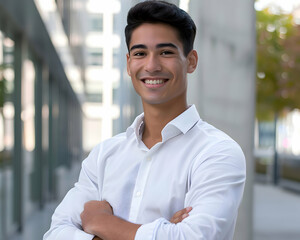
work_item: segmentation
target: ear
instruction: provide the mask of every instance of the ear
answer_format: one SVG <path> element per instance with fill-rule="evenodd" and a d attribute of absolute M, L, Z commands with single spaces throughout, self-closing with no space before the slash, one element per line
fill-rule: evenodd
<path fill-rule="evenodd" d="M 188 62 L 187 72 L 189 73 L 193 73 L 195 70 L 197 66 L 198 59 L 198 55 L 196 51 L 197 50 L 193 50 L 188 54 L 187 58 Z"/>
<path fill-rule="evenodd" d="M 126 54 L 127 62 L 127 72 L 130 77 L 131 75 L 130 68 L 129 67 L 130 61 L 130 57 L 129 53 Z"/>

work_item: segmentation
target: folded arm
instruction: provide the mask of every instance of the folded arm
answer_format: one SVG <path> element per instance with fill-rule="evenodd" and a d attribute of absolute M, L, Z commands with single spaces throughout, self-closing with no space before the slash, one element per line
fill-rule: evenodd
<path fill-rule="evenodd" d="M 185 198 L 185 206 L 193 206 L 192 211 L 181 220 L 173 216 L 171 220 L 160 218 L 152 222 L 141 225 L 134 224 L 112 215 L 103 214 L 98 226 L 91 231 L 84 227 L 88 233 L 94 234 L 105 240 L 116 240 L 120 239 L 125 240 L 150 240 L 154 239 L 161 240 L 175 239 L 179 240 L 183 239 L 187 239 L 191 240 L 196 239 L 213 239 L 215 240 L 232 239 L 233 232 L 238 210 L 242 197 L 245 180 L 245 166 L 244 157 L 240 149 L 236 149 L 233 153 L 230 147 L 228 152 L 223 150 L 212 155 L 212 159 L 208 158 L 204 161 L 195 164 L 192 170 L 189 188 Z M 82 219 L 83 224 L 86 221 Z"/>
<path fill-rule="evenodd" d="M 234 226 L 238 209 L 242 196 L 245 179 L 245 174 L 244 157 L 241 150 L 236 150 L 233 154 L 230 146 L 228 151 L 224 150 L 214 153 L 203 160 L 203 155 L 201 161 L 195 163 L 191 170 L 188 189 L 185 199 L 184 206 L 192 206 L 193 210 L 189 213 L 189 217 L 185 217 L 181 222 L 177 219 L 177 224 L 167 219 L 159 218 L 152 222 L 141 225 L 128 222 L 115 216 L 111 213 L 103 211 L 101 223 L 95 227 L 90 227 L 81 214 L 84 210 L 84 204 L 92 199 L 96 200 L 100 200 L 99 191 L 99 186 L 102 185 L 95 173 L 94 169 L 105 169 L 105 166 L 97 166 L 97 159 L 98 153 L 92 152 L 91 155 L 83 164 L 79 180 L 75 187 L 67 194 L 65 198 L 56 210 L 53 216 L 50 230 L 44 235 L 44 240 L 48 240 L 52 239 L 61 240 L 69 239 L 76 240 L 92 240 L 95 236 L 95 239 L 111 240 L 120 239 L 124 240 L 129 239 L 142 240 L 155 239 L 160 240 L 175 239 L 179 240 L 183 239 L 187 239 L 191 240 L 196 239 L 231 239 L 231 231 Z"/>
<path fill-rule="evenodd" d="M 92 240 L 127 240 L 134 239 L 138 228 L 142 225 L 131 223 L 113 215 L 113 210 L 110 204 L 106 201 L 90 201 L 85 204 L 84 209 L 80 216 L 82 221 L 82 226 L 84 231 L 95 236 Z M 175 224 L 180 223 L 184 219 L 189 216 L 189 212 L 193 209 L 189 207 L 179 211 L 174 214 L 170 220 L 171 223 Z"/>
<path fill-rule="evenodd" d="M 235 224 L 238 212 L 238 209 L 242 199 L 246 175 L 245 172 L 245 158 L 240 148 L 236 145 L 228 144 L 224 142 L 213 152 L 209 150 L 206 156 L 202 155 L 201 158 L 197 159 L 193 165 L 191 171 L 188 190 L 185 197 L 185 206 L 192 206 L 193 210 L 190 212 L 190 216 L 185 219 L 180 223 L 176 224 L 171 224 L 167 219 L 161 218 L 147 224 L 142 225 L 138 230 L 134 240 L 169 240 L 173 239 L 182 240 L 186 239 L 193 240 L 202 240 L 206 239 L 221 240 L 227 240 L 233 238 Z"/>

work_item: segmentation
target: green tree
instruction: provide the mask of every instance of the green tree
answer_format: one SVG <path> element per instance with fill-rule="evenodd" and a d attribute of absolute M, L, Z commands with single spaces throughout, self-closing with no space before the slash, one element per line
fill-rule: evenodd
<path fill-rule="evenodd" d="M 0 117 L 3 118 L 3 108 L 5 99 L 6 89 L 6 78 L 5 80 L 3 72 L 5 68 L 5 67 L 2 63 L 0 66 Z M 3 152 L 0 151 L 0 167 L 1 167 L 3 159 Z M 5 131 L 4 126 L 1 126 L 0 124 L 0 127 L 3 127 L 3 131 Z M 3 140 L 1 139 L 0 139 L 1 142 Z"/>
<path fill-rule="evenodd" d="M 300 26 L 298 25 L 294 25 L 292 35 L 287 38 L 286 39 L 283 44 L 284 48 L 286 52 L 286 60 L 283 65 L 285 70 L 287 74 L 286 88 L 288 89 L 287 94 L 288 92 L 287 98 L 291 99 L 289 107 L 293 109 L 294 108 L 300 108 Z"/>
<path fill-rule="evenodd" d="M 299 26 L 294 24 L 294 20 L 292 14 L 271 13 L 268 8 L 261 11 L 257 11 L 257 19 L 256 23 L 257 35 L 257 87 L 256 110 L 256 116 L 259 121 L 274 120 L 274 148 L 273 171 L 273 183 L 278 184 L 279 168 L 278 155 L 276 147 L 276 128 L 278 116 L 286 110 L 291 110 L 295 108 L 300 108 L 300 51 L 300 30 Z"/>
<path fill-rule="evenodd" d="M 273 119 L 275 115 L 282 113 L 286 109 L 299 108 L 299 98 L 300 84 L 299 86 L 300 80 L 299 76 L 300 70 L 300 58 L 299 43 L 300 31 L 299 26 L 295 25 L 291 14 L 271 14 L 268 8 L 261 11 L 257 11 L 257 20 L 256 24 L 257 28 L 257 109 L 256 115 L 259 120 L 269 120 Z"/>
<path fill-rule="evenodd" d="M 0 65 L 0 108 L 1 112 L 4 104 L 6 91 L 6 80 L 4 76 L 3 72 L 5 68 L 5 65 L 1 64 L 3 65 Z"/>

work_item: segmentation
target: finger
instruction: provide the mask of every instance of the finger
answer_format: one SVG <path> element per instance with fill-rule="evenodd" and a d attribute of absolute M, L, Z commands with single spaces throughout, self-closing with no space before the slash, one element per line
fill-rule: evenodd
<path fill-rule="evenodd" d="M 114 213 L 113 208 L 108 201 L 104 200 L 101 200 L 103 201 L 99 201 L 104 204 L 110 209 L 112 214 Z"/>
<path fill-rule="evenodd" d="M 192 207 L 189 207 L 185 208 L 177 212 L 173 215 L 173 218 L 179 218 L 186 213 L 189 213 L 192 209 Z"/>
<path fill-rule="evenodd" d="M 178 218 L 184 214 L 185 212 L 186 214 L 186 209 L 183 209 L 179 211 L 174 214 L 172 218 Z"/>
<path fill-rule="evenodd" d="M 174 214 L 170 220 L 171 223 L 178 223 L 180 220 L 182 215 L 178 215 L 178 213 L 176 213 L 176 217 Z"/>
<path fill-rule="evenodd" d="M 179 217 L 171 219 L 172 220 L 169 222 L 174 223 L 176 224 L 180 222 L 184 219 L 190 215 L 188 213 L 184 213 L 184 214 L 179 216 Z"/>
<path fill-rule="evenodd" d="M 189 213 L 192 209 L 192 207 L 189 207 L 185 208 L 175 213 L 172 217 L 170 221 L 171 223 L 175 223 L 175 224 L 180 222 L 184 219 L 189 216 Z"/>
<path fill-rule="evenodd" d="M 192 207 L 186 207 L 188 208 L 184 208 L 186 209 L 186 213 L 189 213 L 192 209 Z"/>
<path fill-rule="evenodd" d="M 169 222 L 176 224 L 179 223 L 183 220 L 182 217 L 177 217 L 179 218 L 173 219 Z"/>

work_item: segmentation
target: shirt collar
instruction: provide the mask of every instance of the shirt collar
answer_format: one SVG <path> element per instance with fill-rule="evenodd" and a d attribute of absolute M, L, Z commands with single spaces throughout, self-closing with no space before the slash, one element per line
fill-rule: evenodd
<path fill-rule="evenodd" d="M 144 113 L 143 113 L 139 115 L 135 118 L 135 119 L 131 126 L 127 128 L 126 134 L 127 138 L 134 132 L 136 136 L 137 139 L 141 139 L 141 134 L 143 133 L 144 125 Z"/>
<path fill-rule="evenodd" d="M 180 134 L 186 134 L 200 119 L 200 117 L 194 105 L 192 105 L 186 110 L 181 114 L 167 124 L 162 131 L 162 141 L 164 142 Z"/>
<path fill-rule="evenodd" d="M 200 119 L 200 117 L 196 108 L 195 105 L 193 105 L 191 106 L 181 114 L 167 124 L 164 129 L 168 128 L 168 126 L 174 126 L 184 134 L 186 134 Z"/>
<path fill-rule="evenodd" d="M 200 117 L 196 108 L 194 104 L 174 119 L 167 124 L 162 131 L 162 135 L 163 141 L 168 139 L 180 133 L 186 134 L 200 119 Z M 143 132 L 144 126 L 144 113 L 143 113 L 136 117 L 136 118 L 130 127 L 127 128 L 126 134 L 127 138 L 134 132 L 136 136 L 137 139 L 141 139 L 141 136 Z"/>

